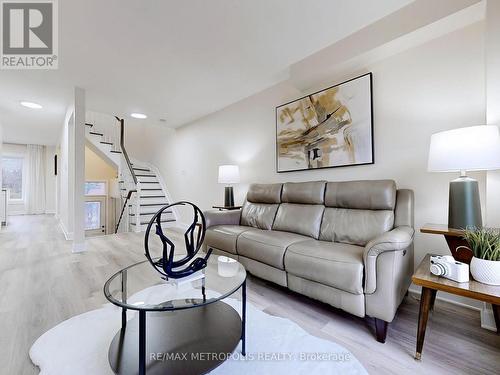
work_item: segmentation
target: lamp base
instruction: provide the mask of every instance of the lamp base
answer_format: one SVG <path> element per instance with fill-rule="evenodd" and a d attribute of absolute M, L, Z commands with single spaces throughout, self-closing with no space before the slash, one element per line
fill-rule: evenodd
<path fill-rule="evenodd" d="M 478 228 L 482 227 L 481 207 L 477 180 L 464 176 L 462 176 L 450 182 L 449 193 L 449 204 L 448 227 L 458 229 L 465 229 Z"/>
<path fill-rule="evenodd" d="M 225 188 L 224 207 L 234 207 L 234 198 L 233 187 L 231 186 L 226 186 Z"/>

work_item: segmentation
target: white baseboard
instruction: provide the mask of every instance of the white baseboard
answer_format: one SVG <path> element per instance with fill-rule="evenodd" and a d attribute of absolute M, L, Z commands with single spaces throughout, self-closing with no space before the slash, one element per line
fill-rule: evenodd
<path fill-rule="evenodd" d="M 45 213 L 48 214 L 54 214 L 55 215 L 56 214 L 55 210 L 46 210 Z"/>
<path fill-rule="evenodd" d="M 8 215 L 9 216 L 17 216 L 24 215 L 27 213 L 24 211 L 15 211 L 9 210 Z"/>
<path fill-rule="evenodd" d="M 73 232 L 68 232 L 64 224 L 60 219 L 59 222 L 59 226 L 61 229 L 64 235 L 66 240 L 70 241 L 73 240 Z"/>

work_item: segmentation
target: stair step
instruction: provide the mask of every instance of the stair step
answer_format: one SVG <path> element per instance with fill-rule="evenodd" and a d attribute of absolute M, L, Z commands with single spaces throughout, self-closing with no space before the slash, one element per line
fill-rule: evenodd
<path fill-rule="evenodd" d="M 165 196 L 161 195 L 142 195 L 140 196 L 141 200 L 143 198 L 166 198 Z"/>
<path fill-rule="evenodd" d="M 141 184 L 159 184 L 159 182 L 155 181 L 142 181 Z M 141 189 L 144 190 L 149 190 L 147 189 Z"/>
<path fill-rule="evenodd" d="M 134 170 L 149 172 L 151 172 L 151 170 L 149 169 L 141 168 L 137 167 L 133 167 Z"/>
<path fill-rule="evenodd" d="M 156 175 L 154 174 L 136 174 L 136 177 L 156 177 Z"/>
<path fill-rule="evenodd" d="M 153 215 L 157 213 L 159 211 L 156 211 L 152 212 L 142 212 L 138 215 L 143 216 Z M 167 214 L 167 213 L 171 214 L 174 212 L 170 210 L 167 210 L 162 213 Z M 136 214 L 134 213 L 130 213 L 129 216 L 136 216 Z"/>
<path fill-rule="evenodd" d="M 109 152 L 113 153 L 117 153 L 121 154 L 123 152 L 116 150 L 112 150 Z"/>
<path fill-rule="evenodd" d="M 89 133 L 93 135 L 103 136 L 104 134 L 96 132 L 94 132 L 90 131 Z"/>
<path fill-rule="evenodd" d="M 163 207 L 169 204 L 168 202 L 164 203 L 152 203 L 144 204 L 140 204 L 140 207 L 150 207 L 154 206 Z M 135 205 L 129 205 L 129 207 L 133 207 Z"/>
<path fill-rule="evenodd" d="M 175 222 L 177 220 L 173 219 L 164 219 L 166 220 L 161 220 L 161 223 Z M 140 225 L 145 225 L 149 224 L 149 222 L 141 222 Z M 136 226 L 136 223 L 131 223 L 131 225 Z"/>
<path fill-rule="evenodd" d="M 138 177 L 138 180 L 141 184 L 146 183 L 159 183 L 157 177 L 155 176 L 150 176 L 146 177 Z"/>
<path fill-rule="evenodd" d="M 101 144 L 113 145 L 113 143 L 111 142 L 104 141 L 100 141 Z"/>
<path fill-rule="evenodd" d="M 93 127 L 94 125 L 90 123 L 85 123 L 86 126 Z"/>
<path fill-rule="evenodd" d="M 162 189 L 161 188 L 155 189 L 157 188 L 143 188 L 145 189 L 141 189 L 141 191 L 162 191 Z"/>

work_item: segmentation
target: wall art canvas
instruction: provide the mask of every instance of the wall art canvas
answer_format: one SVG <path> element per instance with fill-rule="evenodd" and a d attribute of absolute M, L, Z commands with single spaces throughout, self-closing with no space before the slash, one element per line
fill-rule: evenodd
<path fill-rule="evenodd" d="M 372 90 L 372 72 L 320 91 L 280 106 L 276 108 L 277 171 L 282 172 L 369 164 L 374 163 L 373 137 Z"/>

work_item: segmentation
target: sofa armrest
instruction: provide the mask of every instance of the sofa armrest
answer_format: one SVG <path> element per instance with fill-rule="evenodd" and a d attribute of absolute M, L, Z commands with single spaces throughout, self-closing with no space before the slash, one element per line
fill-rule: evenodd
<path fill-rule="evenodd" d="M 203 213 L 205 217 L 206 223 L 206 227 L 207 229 L 213 226 L 220 225 L 240 225 L 241 209 L 238 210 L 227 210 L 223 211 L 215 210 L 206 211 Z"/>
<path fill-rule="evenodd" d="M 365 269 L 365 294 L 370 294 L 374 293 L 377 287 L 376 272 L 377 274 L 377 257 L 384 252 L 393 251 L 402 251 L 408 248 L 412 243 L 414 235 L 414 229 L 409 226 L 399 226 L 390 231 L 386 232 L 372 240 L 365 246 L 363 257 Z M 382 272 L 393 272 L 390 270 L 385 270 Z"/>

